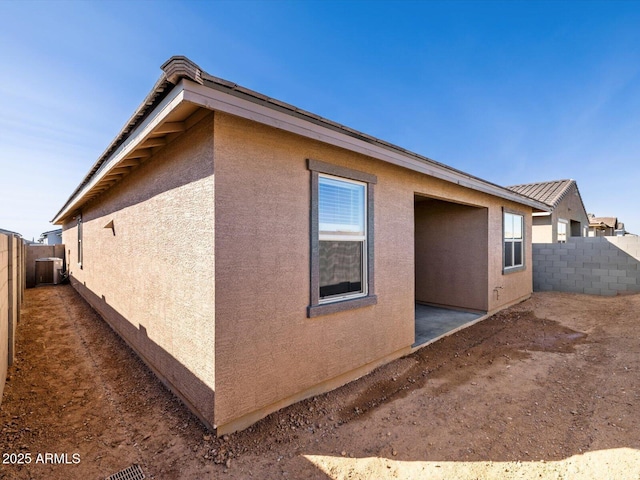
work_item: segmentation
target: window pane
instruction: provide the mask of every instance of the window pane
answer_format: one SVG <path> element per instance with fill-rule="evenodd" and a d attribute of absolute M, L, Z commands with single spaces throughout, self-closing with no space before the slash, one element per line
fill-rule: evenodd
<path fill-rule="evenodd" d="M 523 237 L 523 217 L 520 215 L 512 215 L 513 219 L 513 238 L 522 239 Z"/>
<path fill-rule="evenodd" d="M 320 299 L 332 296 L 356 293 L 363 291 L 362 278 L 362 262 L 363 242 L 337 241 L 320 241 L 319 247 Z"/>
<path fill-rule="evenodd" d="M 522 242 L 513 242 L 514 254 L 514 266 L 518 266 L 523 264 L 522 253 L 523 246 Z"/>
<path fill-rule="evenodd" d="M 504 238 L 507 239 L 513 238 L 513 219 L 514 215 L 505 212 L 504 217 Z"/>
<path fill-rule="evenodd" d="M 320 233 L 336 233 L 364 235 L 365 231 L 365 185 L 320 176 L 319 181 L 319 227 Z"/>
<path fill-rule="evenodd" d="M 562 222 L 558 222 L 558 230 L 557 241 L 561 243 L 565 243 L 567 238 L 567 224 Z"/>
<path fill-rule="evenodd" d="M 504 267 L 509 267 L 513 266 L 513 242 L 509 241 L 505 241 L 504 244 Z"/>

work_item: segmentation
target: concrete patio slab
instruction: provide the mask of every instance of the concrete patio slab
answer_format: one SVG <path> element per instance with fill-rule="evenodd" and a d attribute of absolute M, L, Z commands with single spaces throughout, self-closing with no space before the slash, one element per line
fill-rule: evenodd
<path fill-rule="evenodd" d="M 415 341 L 413 345 L 414 348 L 432 341 L 441 337 L 446 334 L 459 329 L 463 326 L 474 322 L 485 315 L 482 313 L 478 313 L 451 309 L 420 304 L 416 304 L 415 309 Z"/>

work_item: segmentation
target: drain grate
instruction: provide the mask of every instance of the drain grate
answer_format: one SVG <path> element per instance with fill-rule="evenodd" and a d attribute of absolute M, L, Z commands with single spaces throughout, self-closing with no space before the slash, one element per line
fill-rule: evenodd
<path fill-rule="evenodd" d="M 146 478 L 140 466 L 135 464 L 121 471 L 107 477 L 105 480 L 142 480 Z"/>

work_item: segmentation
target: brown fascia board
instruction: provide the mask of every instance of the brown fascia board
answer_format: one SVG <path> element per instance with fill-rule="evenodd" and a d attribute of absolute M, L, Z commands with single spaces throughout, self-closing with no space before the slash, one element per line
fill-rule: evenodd
<path fill-rule="evenodd" d="M 175 85 L 183 78 L 187 78 L 198 83 L 202 84 L 201 69 L 186 57 L 182 56 L 173 56 L 161 66 L 163 73 L 150 92 L 138 107 L 115 138 L 90 169 L 83 180 L 69 197 L 63 206 L 54 217 L 52 223 L 56 220 L 60 221 L 59 216 L 108 159 L 113 152 L 126 140 L 131 132 L 144 120 L 157 104 L 161 102 L 171 89 Z"/>
<path fill-rule="evenodd" d="M 467 178 L 479 180 L 500 188 L 505 188 L 474 176 L 424 156 L 415 153 L 385 141 L 358 131 L 338 123 L 278 100 L 269 97 L 220 78 L 214 77 L 205 72 L 203 73 L 204 85 L 209 87 L 229 94 L 244 99 L 263 105 L 267 107 L 290 115 L 370 143 L 385 147 L 393 150 L 419 159 L 426 162 L 449 170 Z"/>
<path fill-rule="evenodd" d="M 501 197 L 530 206 L 535 210 L 548 211 L 549 207 L 544 203 L 451 167 L 379 139 L 280 101 L 271 98 L 223 79 L 210 75 L 203 71 L 194 63 L 184 56 L 173 56 L 161 66 L 163 73 L 159 80 L 120 132 L 101 156 L 51 222 L 61 223 L 60 215 L 74 199 L 82 189 L 100 169 L 114 151 L 125 142 L 131 133 L 163 99 L 175 84 L 184 78 L 213 89 L 269 108 L 337 132 L 420 161 L 449 172 L 462 179 L 466 179 L 483 184 L 501 193 Z"/>
<path fill-rule="evenodd" d="M 257 92 L 203 72 L 202 77 L 204 86 L 243 99 L 306 121 L 351 137 L 415 159 L 438 168 L 444 169 L 459 177 L 482 183 L 502 191 L 502 197 L 530 206 L 535 210 L 544 211 L 549 211 L 549 207 L 545 203 L 472 175 L 377 138 L 358 131 L 281 101 L 269 97 Z"/>

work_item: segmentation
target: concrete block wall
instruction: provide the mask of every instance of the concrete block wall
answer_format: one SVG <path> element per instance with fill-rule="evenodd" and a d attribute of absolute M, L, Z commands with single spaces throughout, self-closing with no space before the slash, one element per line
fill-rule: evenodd
<path fill-rule="evenodd" d="M 0 403 L 3 393 L 8 369 L 13 363 L 15 355 L 15 335 L 20 316 L 20 309 L 24 293 L 25 284 L 24 279 L 24 260 L 26 251 L 23 240 L 17 235 L 10 235 L 0 234 Z"/>
<path fill-rule="evenodd" d="M 8 370 L 15 358 L 15 340 L 16 332 L 20 318 L 20 309 L 24 297 L 25 281 L 25 264 L 26 250 L 24 242 L 19 235 L 8 235 L 0 234 L 0 402 L 1 404 Z"/>
<path fill-rule="evenodd" d="M 640 236 L 624 236 L 622 237 L 571 237 L 567 243 L 547 244 L 533 244 L 533 281 L 534 291 L 561 291 L 610 296 L 622 293 L 640 293 Z"/>
<path fill-rule="evenodd" d="M 0 234 L 0 400 L 3 393 L 6 380 L 9 363 L 8 353 L 9 337 L 9 306 L 10 302 L 9 293 L 9 242 L 11 237 L 6 235 Z"/>

